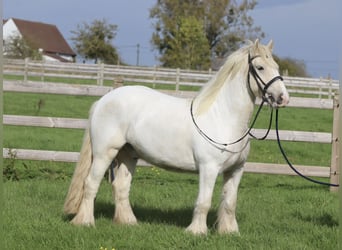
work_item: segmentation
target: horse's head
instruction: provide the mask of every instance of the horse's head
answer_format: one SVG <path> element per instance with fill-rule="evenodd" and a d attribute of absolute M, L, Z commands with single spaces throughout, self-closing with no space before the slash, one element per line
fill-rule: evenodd
<path fill-rule="evenodd" d="M 272 56 L 273 42 L 271 41 L 266 45 L 261 45 L 257 39 L 249 49 L 248 60 L 249 67 L 248 76 L 248 83 L 249 88 L 253 95 L 263 98 L 267 102 L 273 107 L 282 107 L 287 105 L 289 101 L 289 95 L 283 82 L 283 78 L 279 75 L 279 68 L 277 64 L 274 60 Z"/>

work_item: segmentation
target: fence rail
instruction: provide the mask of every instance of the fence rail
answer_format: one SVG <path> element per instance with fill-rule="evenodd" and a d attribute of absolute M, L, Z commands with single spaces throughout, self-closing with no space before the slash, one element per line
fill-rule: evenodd
<path fill-rule="evenodd" d="M 114 89 L 114 87 L 103 86 L 83 85 L 76 85 L 59 83 L 39 82 L 34 82 L 12 81 L 4 80 L 3 83 L 3 90 L 7 91 L 33 93 L 62 94 L 67 95 L 82 95 L 97 96 L 101 96 L 105 94 Z M 296 97 L 292 97 L 288 106 L 291 107 L 317 108 L 324 109 L 333 109 L 333 99 L 302 98 Z M 195 96 L 197 92 L 191 91 L 180 91 L 164 90 L 160 90 L 160 92 L 178 97 L 191 98 Z M 260 103 L 259 99 L 255 102 Z"/>
<path fill-rule="evenodd" d="M 57 128 L 64 128 L 85 129 L 87 125 L 87 120 L 85 119 L 66 118 L 46 117 L 29 116 L 7 115 L 3 115 L 3 124 L 6 125 L 32 126 L 44 127 Z M 321 143 L 331 143 L 332 139 L 331 133 L 319 132 L 292 131 L 286 130 L 281 130 L 279 132 L 281 140 L 286 141 L 310 142 Z M 252 129 L 251 133 L 252 132 L 255 136 L 260 137 L 264 135 L 267 130 L 263 129 Z M 267 140 L 276 140 L 276 134 L 275 130 L 270 130 Z"/>
<path fill-rule="evenodd" d="M 55 161 L 56 162 L 77 162 L 79 156 L 79 152 L 54 151 L 42 150 L 20 149 L 15 149 L 3 148 L 3 158 L 13 158 L 23 160 Z M 283 164 L 263 163 L 247 162 L 245 165 L 245 172 L 255 173 L 272 174 L 296 175 L 288 166 Z M 296 167 L 299 171 L 307 176 L 318 177 L 324 177 L 329 178 L 331 174 L 330 173 L 330 168 L 326 167 L 316 166 L 310 166 L 296 165 Z M 143 160 L 139 159 L 137 164 L 140 166 L 151 166 L 149 163 Z"/>
<path fill-rule="evenodd" d="M 56 80 L 64 81 L 65 78 L 72 79 L 90 80 L 95 84 L 102 86 L 107 82 L 111 83 L 150 84 L 153 86 L 167 84 L 173 86 L 175 90 L 179 90 L 181 86 L 200 87 L 210 79 L 215 72 L 210 70 L 206 71 L 201 71 L 174 69 L 155 67 L 137 67 L 117 65 L 62 63 L 38 61 L 22 60 L 4 59 L 4 75 L 22 76 L 25 82 L 33 78 L 39 78 L 43 83 L 48 78 Z M 326 96 L 330 99 L 338 92 L 339 84 L 338 80 L 320 78 L 310 78 L 288 77 L 284 76 L 284 80 L 289 92 L 293 93 L 308 94 L 317 96 L 320 98 Z"/>

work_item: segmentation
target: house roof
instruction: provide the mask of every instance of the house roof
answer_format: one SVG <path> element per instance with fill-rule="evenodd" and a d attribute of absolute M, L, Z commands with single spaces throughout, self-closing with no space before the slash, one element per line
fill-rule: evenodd
<path fill-rule="evenodd" d="M 75 52 L 71 48 L 66 41 L 63 36 L 55 25 L 38 22 L 28 21 L 15 18 L 11 18 L 17 27 L 22 36 L 32 43 L 37 49 L 42 48 L 44 52 L 53 53 L 57 53 L 67 55 L 76 56 Z"/>

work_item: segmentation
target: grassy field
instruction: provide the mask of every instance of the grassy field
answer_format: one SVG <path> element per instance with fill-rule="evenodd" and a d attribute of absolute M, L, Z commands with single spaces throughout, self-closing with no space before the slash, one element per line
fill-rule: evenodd
<path fill-rule="evenodd" d="M 294 177 L 244 174 L 239 191 L 237 215 L 241 236 L 218 235 L 215 230 L 216 213 L 220 195 L 221 179 L 219 178 L 214 194 L 213 205 L 208 218 L 209 234 L 201 237 L 188 234 L 184 230 L 191 220 L 193 206 L 197 193 L 197 175 L 172 173 L 152 168 L 138 168 L 133 184 L 131 194 L 132 207 L 140 223 L 136 226 L 122 226 L 112 224 L 113 208 L 110 185 L 103 180 L 95 205 L 96 228 L 77 227 L 70 225 L 62 213 L 62 205 L 70 180 L 53 180 L 45 178 L 5 183 L 4 234 L 5 242 L 2 249 L 99 249 L 103 248 L 112 249 L 204 249 L 292 249 L 319 249 L 332 250 L 337 249 L 338 229 L 338 194 L 331 193 L 325 188 L 302 181 Z"/>
<path fill-rule="evenodd" d="M 190 223 L 192 212 L 198 189 L 197 175 L 172 173 L 154 168 L 138 168 L 133 181 L 131 197 L 133 207 L 140 224 L 133 227 L 112 225 L 113 205 L 110 185 L 104 180 L 98 195 L 95 208 L 96 228 L 72 227 L 62 213 L 63 202 L 75 164 L 34 161 L 21 161 L 7 158 L 3 163 L 19 181 L 7 181 L 4 185 L 5 208 L 4 213 L 4 249 L 102 249 L 184 249 L 337 249 L 338 219 L 338 203 L 337 194 L 330 193 L 327 188 L 308 183 L 298 177 L 248 174 L 244 174 L 239 192 L 237 215 L 241 236 L 219 236 L 214 229 L 221 185 L 220 177 L 216 186 L 212 209 L 207 220 L 211 230 L 206 237 L 195 237 L 184 232 L 184 228 Z M 32 115 L 58 117 L 87 118 L 89 107 L 98 98 L 88 97 L 17 93 L 4 92 L 4 114 Z M 3 147 L 54 150 L 79 151 L 83 134 L 83 130 L 26 127 L 20 126 L 4 126 Z M 280 129 L 331 132 L 332 126 L 332 111 L 328 110 L 285 108 L 280 111 Z M 290 143 L 283 143 L 291 160 L 296 164 L 304 164 L 329 166 L 331 146 L 313 143 Z M 249 161 L 284 163 L 274 141 L 253 141 Z M 264 128 L 268 121 L 268 110 L 265 108 L 256 127 Z"/>

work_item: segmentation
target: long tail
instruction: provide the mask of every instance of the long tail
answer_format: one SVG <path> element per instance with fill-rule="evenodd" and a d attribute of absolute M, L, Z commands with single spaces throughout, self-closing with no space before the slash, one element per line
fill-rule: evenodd
<path fill-rule="evenodd" d="M 78 161 L 73 175 L 67 196 L 65 200 L 64 207 L 64 214 L 75 214 L 78 212 L 80 204 L 82 200 L 84 191 L 84 186 L 85 180 L 89 173 L 91 167 L 92 161 L 92 149 L 90 135 L 90 121 L 89 124 L 85 131 L 83 142 Z M 93 112 L 96 102 L 91 108 L 89 122 Z"/>

